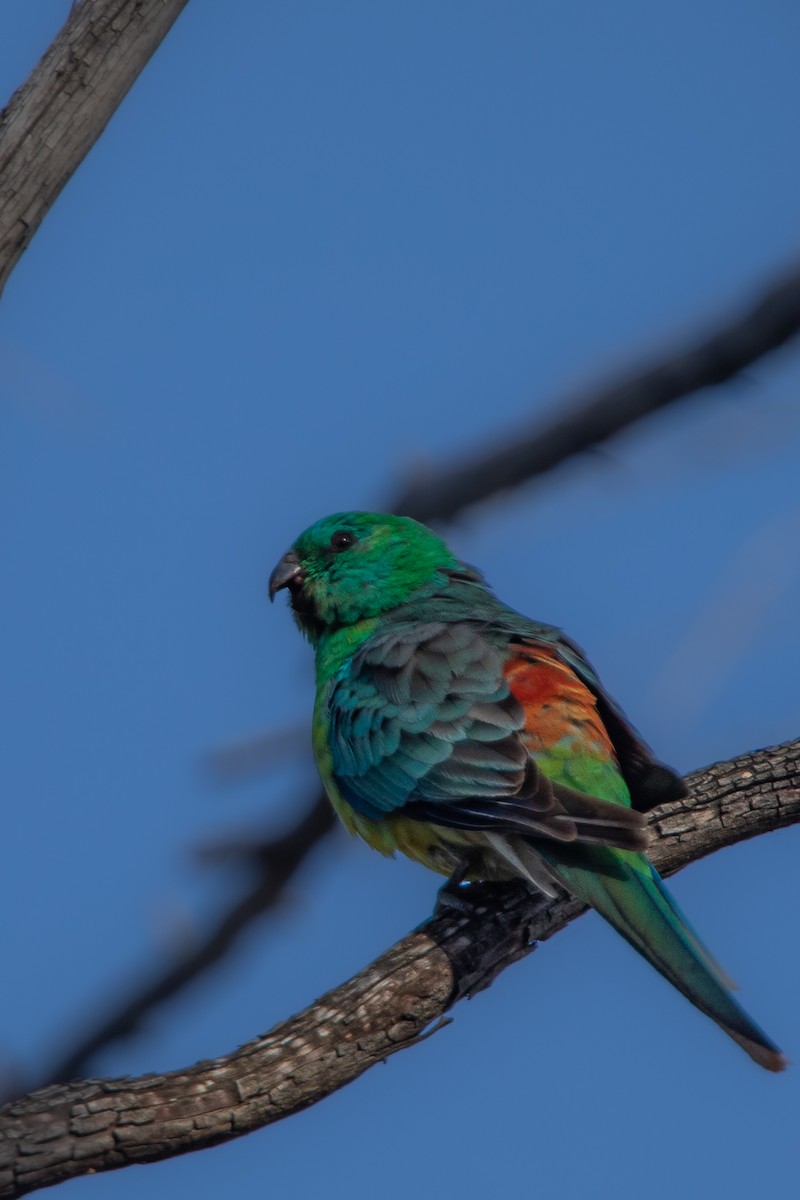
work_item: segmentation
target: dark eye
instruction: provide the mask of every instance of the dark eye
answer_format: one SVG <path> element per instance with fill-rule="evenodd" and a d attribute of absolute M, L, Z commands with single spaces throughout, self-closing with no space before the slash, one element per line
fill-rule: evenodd
<path fill-rule="evenodd" d="M 347 530 L 339 530 L 334 533 L 331 538 L 330 544 L 333 549 L 340 551 L 350 547 L 357 541 L 356 535 Z"/>

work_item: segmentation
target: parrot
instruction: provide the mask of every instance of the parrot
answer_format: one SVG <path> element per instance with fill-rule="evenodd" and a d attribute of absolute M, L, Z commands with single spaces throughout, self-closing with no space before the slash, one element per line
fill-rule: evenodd
<path fill-rule="evenodd" d="M 788 1064 L 782 1053 L 732 996 L 730 982 L 683 915 L 647 857 L 648 834 L 645 813 L 658 804 L 687 795 L 685 781 L 656 758 L 601 683 L 580 648 L 555 627 L 526 618 L 496 598 L 480 571 L 458 559 L 434 531 L 407 516 L 356 511 L 334 514 L 311 524 L 279 561 L 269 580 L 270 598 L 287 588 L 294 620 L 315 651 L 316 691 L 312 731 L 314 755 L 326 792 L 344 826 L 387 857 L 399 851 L 448 879 L 444 888 L 463 895 L 464 885 L 522 879 L 529 889 L 553 898 L 566 892 L 597 910 L 646 960 L 765 1069 L 778 1073 Z"/>

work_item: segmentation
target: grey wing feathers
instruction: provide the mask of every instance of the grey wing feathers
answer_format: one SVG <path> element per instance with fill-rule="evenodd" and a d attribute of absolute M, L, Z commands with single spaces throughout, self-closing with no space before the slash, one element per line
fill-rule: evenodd
<path fill-rule="evenodd" d="M 329 709 L 330 741 L 337 784 L 354 809 L 374 819 L 402 809 L 404 816 L 453 828 L 490 830 L 565 841 L 584 840 L 639 850 L 647 843 L 644 819 L 633 810 L 555 785 L 536 766 L 520 736 L 525 720 L 523 708 L 510 692 L 503 670 L 507 649 L 506 639 L 492 640 L 478 623 L 465 622 L 413 622 L 367 640 L 333 687 Z"/>

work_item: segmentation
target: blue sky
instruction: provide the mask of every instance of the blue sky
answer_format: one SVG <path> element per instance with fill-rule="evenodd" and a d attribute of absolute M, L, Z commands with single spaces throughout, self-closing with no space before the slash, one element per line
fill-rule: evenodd
<path fill-rule="evenodd" d="M 10 977 L 0 1014 L 0 1061 L 18 1073 L 37 1070 L 141 971 L 192 939 L 236 881 L 193 866 L 190 849 L 224 832 L 279 827 L 314 787 L 305 760 L 227 791 L 210 786 L 198 764 L 207 750 L 247 732 L 307 719 L 312 699 L 311 657 L 283 610 L 265 604 L 265 579 L 298 530 L 329 510 L 380 506 L 399 481 L 555 408 L 584 386 L 630 367 L 739 306 L 799 254 L 800 161 L 796 153 L 800 14 L 793 3 L 540 3 L 269 4 L 192 1 L 27 250 L 3 295 L 0 347 L 3 618 L 0 628 L 4 780 L 0 953 Z M 650 1196 L 787 1194 L 795 1184 L 800 1067 L 774 1079 L 758 1069 L 591 915 L 455 1012 L 454 1025 L 301 1116 L 224 1148 L 64 1186 L 72 1197 L 263 1195 L 450 1198 L 478 1190 L 606 1197 L 646 1180 Z M 798 735 L 800 348 L 756 365 L 737 386 L 697 399 L 536 484 L 467 514 L 448 534 L 512 605 L 570 631 L 661 756 L 682 770 Z M 143 1036 L 102 1056 L 97 1072 L 141 1074 L 229 1051 L 344 979 L 430 912 L 437 880 L 407 862 L 387 863 L 341 834 L 316 855 L 275 921 L 252 932 L 226 966 L 155 1016 Z M 800 1060 L 797 829 L 727 850 L 681 874 L 673 890 L 742 989 L 742 1000 L 796 1062 Z M 68 0 L 6 0 L 0 20 L 0 90 L 7 96 L 25 77 L 67 13 Z"/>

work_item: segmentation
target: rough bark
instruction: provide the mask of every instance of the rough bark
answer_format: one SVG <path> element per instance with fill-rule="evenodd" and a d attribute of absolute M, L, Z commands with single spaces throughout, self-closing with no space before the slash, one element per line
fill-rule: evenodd
<path fill-rule="evenodd" d="M 536 901 L 517 887 L 483 889 L 470 914 L 445 912 L 431 919 L 350 980 L 270 1032 L 226 1056 L 166 1075 L 77 1082 L 43 1089 L 0 1109 L 0 1197 L 16 1197 L 77 1175 L 161 1159 L 231 1139 L 308 1107 L 442 1025 L 445 1012 L 460 998 L 488 986 L 501 970 L 531 952 L 534 942 L 550 936 L 583 910 L 574 900 Z M 665 875 L 728 844 L 800 821 L 800 740 L 715 765 L 688 777 L 691 798 L 654 810 L 652 859 Z"/>
<path fill-rule="evenodd" d="M 189 0 L 85 0 L 73 6 L 68 20 L 27 81 L 14 94 L 0 116 L 0 291 L 58 194 L 107 125 L 110 118 Z"/>

